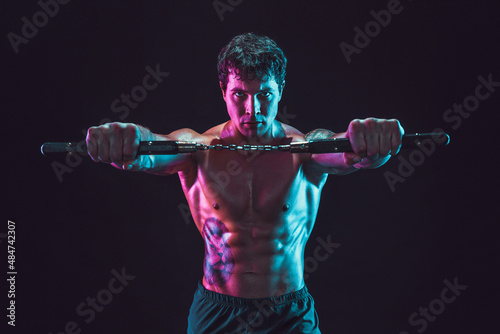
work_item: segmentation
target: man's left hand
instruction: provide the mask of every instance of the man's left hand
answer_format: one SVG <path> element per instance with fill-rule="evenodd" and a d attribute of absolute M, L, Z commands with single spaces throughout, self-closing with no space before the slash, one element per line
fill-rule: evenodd
<path fill-rule="evenodd" d="M 390 156 L 398 153 L 401 147 L 402 137 L 404 134 L 404 130 L 399 121 L 395 119 L 386 119 L 368 118 L 364 120 L 356 119 L 350 122 L 345 137 L 349 139 L 354 153 L 344 153 L 344 161 L 347 166 L 353 166 L 357 168 L 376 168 L 382 165 L 389 160 Z"/>

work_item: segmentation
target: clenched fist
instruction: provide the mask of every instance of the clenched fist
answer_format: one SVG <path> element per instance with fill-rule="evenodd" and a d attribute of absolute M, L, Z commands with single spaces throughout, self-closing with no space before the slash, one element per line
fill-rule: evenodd
<path fill-rule="evenodd" d="M 350 122 L 345 137 L 349 139 L 354 153 L 346 153 L 344 157 L 346 165 L 361 168 L 376 168 L 388 160 L 390 155 L 394 155 L 398 153 L 401 147 L 402 137 L 405 131 L 397 119 L 386 119 L 368 118 L 364 120 L 356 119 Z"/>
<path fill-rule="evenodd" d="M 119 169 L 128 170 L 141 170 L 148 166 L 148 156 L 137 156 L 140 141 L 153 140 L 153 134 L 146 128 L 130 123 L 122 123 L 116 122 L 114 123 L 107 123 L 100 126 L 93 126 L 88 129 L 86 140 L 88 154 L 94 161 L 108 163 Z"/>

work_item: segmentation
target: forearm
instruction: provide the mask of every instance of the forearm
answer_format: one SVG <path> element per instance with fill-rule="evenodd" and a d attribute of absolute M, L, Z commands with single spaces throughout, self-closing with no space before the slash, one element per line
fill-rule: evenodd
<path fill-rule="evenodd" d="M 345 160 L 343 153 L 324 153 L 320 154 L 312 154 L 311 160 L 317 163 L 325 168 L 329 174 L 341 175 L 345 175 L 353 172 L 359 170 L 353 165 L 348 165 Z M 332 132 L 328 137 L 323 139 L 345 138 L 345 133 L 339 133 L 335 134 Z"/>
<path fill-rule="evenodd" d="M 138 170 L 157 175 L 170 175 L 180 170 L 187 160 L 191 158 L 191 153 L 179 153 L 177 154 L 146 155 L 142 156 L 143 161 L 141 161 L 142 168 Z M 156 134 L 142 127 L 141 131 L 141 141 L 145 141 L 142 138 L 146 138 L 146 141 L 176 141 L 177 139 L 167 135 Z M 143 129 L 148 131 L 144 131 L 145 136 L 142 137 Z"/>
<path fill-rule="evenodd" d="M 362 158 L 354 153 L 325 153 L 323 154 L 313 154 L 311 159 L 325 168 L 329 174 L 341 175 L 345 175 L 361 169 L 374 169 L 379 167 L 386 163 L 390 159 L 390 155 L 382 156 L 378 155 L 369 157 L 367 156 Z M 332 134 L 328 139 L 337 138 L 346 138 L 346 132 L 342 133 Z"/>
<path fill-rule="evenodd" d="M 320 165 L 324 168 L 326 173 L 336 175 L 345 175 L 356 171 L 360 169 L 353 166 L 349 166 L 345 164 L 343 154 L 341 153 L 329 153 L 325 154 L 312 154 L 312 160 Z"/>

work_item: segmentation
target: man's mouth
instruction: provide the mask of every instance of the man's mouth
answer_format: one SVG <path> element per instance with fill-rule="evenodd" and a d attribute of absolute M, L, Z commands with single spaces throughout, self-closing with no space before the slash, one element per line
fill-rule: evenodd
<path fill-rule="evenodd" d="M 245 122 L 244 121 L 243 126 L 250 129 L 256 129 L 260 127 L 263 122 Z"/>
<path fill-rule="evenodd" d="M 244 124 L 255 125 L 263 123 L 262 121 L 248 121 L 244 122 Z"/>

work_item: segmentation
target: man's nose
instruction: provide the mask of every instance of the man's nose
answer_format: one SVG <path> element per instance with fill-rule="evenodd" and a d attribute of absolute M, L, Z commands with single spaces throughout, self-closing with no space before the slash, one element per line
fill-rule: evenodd
<path fill-rule="evenodd" d="M 262 113 L 261 112 L 260 107 L 260 103 L 257 97 L 258 96 L 250 96 L 247 101 L 245 108 L 246 110 L 246 114 L 253 115 Z"/>

